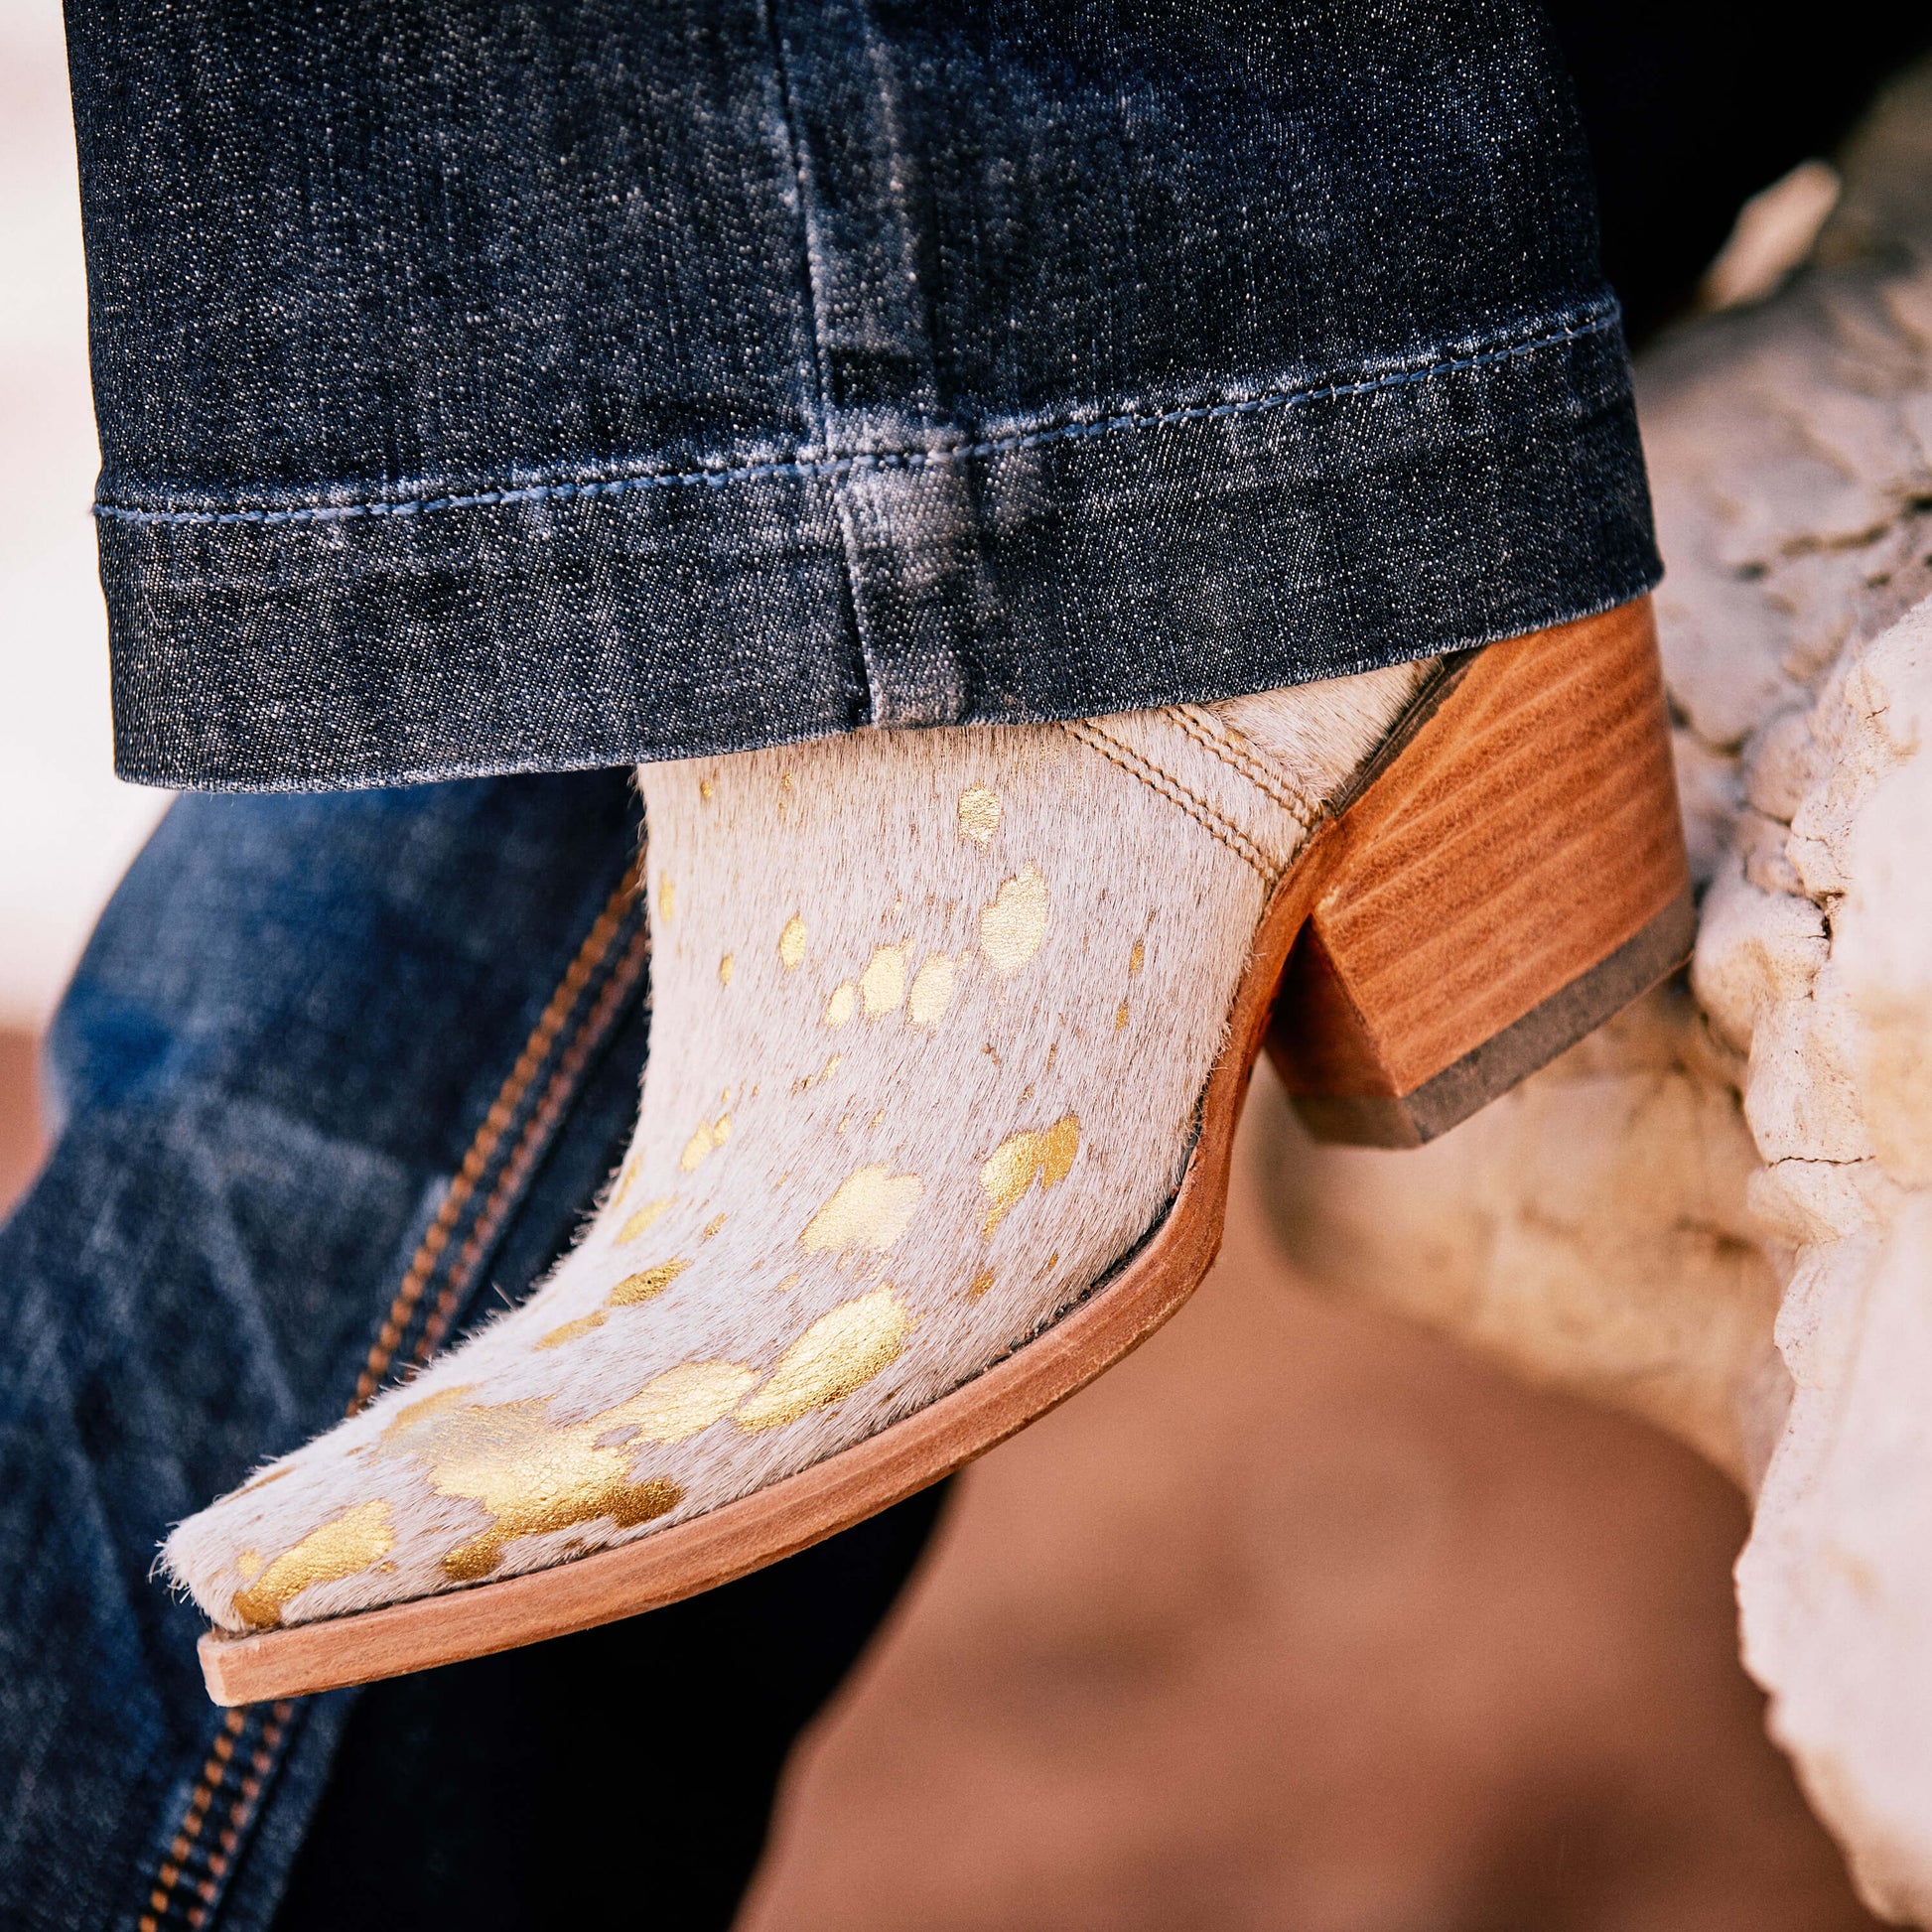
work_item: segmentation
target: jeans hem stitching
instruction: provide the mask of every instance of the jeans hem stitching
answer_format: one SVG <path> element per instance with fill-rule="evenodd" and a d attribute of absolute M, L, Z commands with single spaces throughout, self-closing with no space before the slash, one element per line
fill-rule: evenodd
<path fill-rule="evenodd" d="M 1029 451 L 1071 439 L 1091 439 L 1122 432 L 1145 432 L 1355 398 L 1500 363 L 1617 329 L 1621 314 L 1614 302 L 1590 319 L 1517 344 L 1347 383 L 1319 383 L 1241 399 L 1155 412 L 1121 414 L 1025 433 L 928 450 L 900 450 L 647 474 L 597 481 L 544 483 L 415 498 L 272 509 L 145 509 L 98 501 L 90 509 L 97 518 L 144 525 L 281 525 L 347 520 L 367 516 L 409 516 L 450 510 L 622 494 L 638 490 L 725 486 L 734 483 L 779 480 L 834 480 L 858 473 L 949 467 L 965 461 Z"/>

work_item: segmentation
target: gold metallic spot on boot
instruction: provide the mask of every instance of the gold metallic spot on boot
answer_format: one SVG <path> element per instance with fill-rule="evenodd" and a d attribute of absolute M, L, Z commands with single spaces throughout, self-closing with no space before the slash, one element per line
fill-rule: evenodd
<path fill-rule="evenodd" d="M 870 1018 L 895 1010 L 903 1002 L 905 991 L 904 946 L 883 946 L 876 949 L 858 984 L 866 1015 Z"/>
<path fill-rule="evenodd" d="M 788 972 L 794 971 L 804 960 L 807 934 L 805 925 L 800 915 L 792 914 L 781 930 L 777 944 L 777 950 L 782 969 Z"/>
<path fill-rule="evenodd" d="M 841 1063 L 841 1055 L 833 1052 L 816 1073 L 804 1075 L 793 1081 L 791 1089 L 793 1096 L 801 1094 L 832 1076 L 838 1069 Z"/>
<path fill-rule="evenodd" d="M 652 1268 L 627 1276 L 612 1289 L 606 1299 L 607 1306 L 616 1307 L 633 1306 L 654 1298 L 671 1285 L 691 1264 L 686 1260 L 675 1258 Z"/>
<path fill-rule="evenodd" d="M 675 888 L 673 878 L 666 872 L 660 876 L 658 906 L 660 919 L 667 923 L 673 918 L 675 907 Z"/>
<path fill-rule="evenodd" d="M 968 1290 L 969 1299 L 978 1299 L 986 1294 L 994 1284 L 995 1278 L 993 1270 L 987 1269 L 976 1275 Z"/>
<path fill-rule="evenodd" d="M 735 955 L 728 953 L 721 958 L 718 970 L 718 976 L 721 987 L 729 987 L 735 968 Z"/>
<path fill-rule="evenodd" d="M 721 1230 L 725 1223 L 727 1217 L 723 1212 L 716 1216 L 705 1226 L 700 1235 L 700 1241 L 709 1241 Z"/>
<path fill-rule="evenodd" d="M 999 795 L 989 787 L 976 785 L 963 792 L 958 801 L 958 827 L 961 835 L 983 845 L 990 841 L 1000 823 L 1002 811 Z"/>
<path fill-rule="evenodd" d="M 722 1113 L 712 1122 L 700 1122 L 681 1154 L 679 1162 L 680 1170 L 687 1173 L 694 1171 L 713 1152 L 724 1145 L 729 1138 L 732 1123 L 730 1113 Z"/>
<path fill-rule="evenodd" d="M 1004 977 L 1017 973 L 1034 958 L 1042 941 L 1047 918 L 1048 897 L 1044 879 L 1036 867 L 1031 866 L 1002 885 L 993 902 L 982 909 L 979 918 L 981 946 L 994 970 Z"/>
<path fill-rule="evenodd" d="M 395 1545 L 393 1522 L 388 1501 L 377 1500 L 354 1506 L 318 1528 L 272 1561 L 256 1580 L 232 1598 L 235 1612 L 249 1629 L 265 1629 L 280 1624 L 284 1607 L 300 1592 L 314 1585 L 344 1580 L 370 1568 Z"/>
<path fill-rule="evenodd" d="M 424 1466 L 430 1486 L 441 1495 L 478 1501 L 493 1520 L 484 1533 L 445 1553 L 441 1568 L 453 1581 L 476 1582 L 496 1569 L 509 1542 L 521 1536 L 549 1533 L 608 1517 L 621 1530 L 665 1514 L 683 1499 L 680 1486 L 663 1478 L 632 1481 L 629 1464 L 635 1448 L 646 1442 L 677 1442 L 725 1414 L 756 1376 L 727 1364 L 690 1364 L 654 1379 L 635 1398 L 572 1426 L 551 1422 L 546 1398 L 489 1406 L 465 1403 L 470 1388 L 461 1386 L 403 1409 L 382 1435 L 383 1453 L 412 1458 Z M 694 1387 L 691 1369 L 702 1371 Z"/>
<path fill-rule="evenodd" d="M 682 1363 L 655 1376 L 637 1396 L 591 1419 L 590 1425 L 599 1431 L 598 1442 L 607 1446 L 621 1436 L 627 1442 L 673 1446 L 723 1418 L 758 1381 L 757 1371 L 743 1364 L 714 1360 Z"/>
<path fill-rule="evenodd" d="M 1007 1213 L 1038 1178 L 1042 1190 L 1052 1187 L 1066 1176 L 1079 1147 L 1079 1121 L 1070 1113 L 1047 1129 L 1023 1131 L 1005 1140 L 981 1169 L 981 1185 L 991 1204 L 982 1226 L 983 1234 L 990 1237 Z"/>
<path fill-rule="evenodd" d="M 602 1310 L 563 1324 L 544 1334 L 536 1344 L 537 1348 L 545 1350 L 563 1345 L 603 1326 L 608 1320 L 608 1313 Z"/>
<path fill-rule="evenodd" d="M 618 1241 L 621 1245 L 635 1239 L 650 1227 L 672 1204 L 674 1196 L 656 1199 L 644 1205 L 626 1219 L 620 1230 Z"/>
<path fill-rule="evenodd" d="M 953 990 L 955 970 L 952 960 L 946 954 L 934 952 L 928 955 L 913 979 L 907 1001 L 907 1019 L 910 1025 L 929 1029 L 937 1027 L 949 1006 Z"/>
<path fill-rule="evenodd" d="M 767 1382 L 740 1408 L 736 1420 L 741 1430 L 758 1431 L 788 1423 L 850 1395 L 898 1357 L 914 1321 L 890 1285 L 847 1303 L 818 1318 L 785 1350 Z"/>
<path fill-rule="evenodd" d="M 848 982 L 836 987 L 828 1002 L 823 1018 L 825 1027 L 835 1030 L 843 1028 L 851 1019 L 857 994 L 854 986 Z"/>
<path fill-rule="evenodd" d="M 914 1173 L 894 1174 L 888 1166 L 862 1167 L 849 1175 L 813 1215 L 799 1236 L 799 1246 L 808 1252 L 840 1252 L 860 1246 L 880 1255 L 890 1251 L 903 1233 L 924 1190 L 922 1180 Z"/>

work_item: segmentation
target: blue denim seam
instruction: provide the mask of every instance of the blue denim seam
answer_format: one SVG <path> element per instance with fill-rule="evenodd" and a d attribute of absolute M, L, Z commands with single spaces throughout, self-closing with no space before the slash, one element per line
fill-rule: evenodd
<path fill-rule="evenodd" d="M 794 84 L 791 64 L 773 0 L 759 0 L 759 11 L 764 28 L 777 101 L 777 126 L 796 193 L 795 267 L 803 309 L 800 335 L 809 339 L 813 433 L 830 445 L 831 398 L 834 390 L 818 266 L 812 247 L 816 198 L 793 102 Z M 851 517 L 842 514 L 835 519 L 838 542 L 834 552 L 840 579 L 842 627 L 847 636 L 858 684 L 864 694 L 864 724 L 878 723 L 880 707 L 871 658 L 859 621 L 861 565 L 856 555 Z"/>
<path fill-rule="evenodd" d="M 1321 384 L 1232 401 L 1144 414 L 1126 414 L 936 450 L 864 453 L 821 460 L 793 460 L 587 482 L 547 483 L 414 499 L 276 509 L 149 510 L 95 502 L 93 515 L 138 524 L 178 525 L 286 524 L 345 520 L 364 516 L 397 516 L 575 497 L 613 495 L 642 489 L 724 485 L 745 481 L 827 479 L 863 472 L 947 466 L 961 461 L 1035 449 L 1071 438 L 1093 438 L 1122 431 L 1148 431 L 1352 398 L 1505 361 L 1615 329 L 1621 313 L 1613 303 L 1593 319 L 1516 345 L 1346 384 Z"/>

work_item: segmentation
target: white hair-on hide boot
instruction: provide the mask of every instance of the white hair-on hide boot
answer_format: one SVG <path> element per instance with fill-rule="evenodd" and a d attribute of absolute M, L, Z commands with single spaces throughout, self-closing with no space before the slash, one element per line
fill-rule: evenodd
<path fill-rule="evenodd" d="M 1199 1282 L 1218 1244 L 1232 1128 L 1264 1041 L 1318 1134 L 1397 1146 L 1427 1140 L 1513 1084 L 1686 958 L 1694 926 L 1648 600 L 1449 658 L 1235 700 L 1057 725 L 880 733 L 644 768 L 653 1011 L 641 1112 L 629 1154 L 579 1245 L 524 1304 L 173 1532 L 164 1564 L 218 1627 L 203 1643 L 211 1693 L 230 1704 L 363 1681 L 561 1633 L 683 1596 L 796 1550 L 927 1484 L 1073 1392 L 1162 1322 Z"/>

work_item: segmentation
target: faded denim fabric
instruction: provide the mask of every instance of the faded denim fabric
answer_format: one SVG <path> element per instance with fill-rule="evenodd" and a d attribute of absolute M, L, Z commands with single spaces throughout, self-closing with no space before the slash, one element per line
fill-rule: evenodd
<path fill-rule="evenodd" d="M 0 1923 L 8 1932 L 343 1927 L 604 1925 L 637 1915 L 639 1870 L 680 1926 L 724 1928 L 754 1864 L 783 1753 L 855 1654 L 917 1555 L 937 1492 L 753 1579 L 608 1629 L 371 1689 L 223 1714 L 207 1703 L 194 1651 L 203 1620 L 148 1574 L 166 1527 L 338 1419 L 347 1403 L 537 1280 L 626 1145 L 645 1048 L 643 908 L 624 887 L 638 828 L 625 773 L 508 778 L 315 799 L 187 798 L 172 809 L 105 913 L 55 1026 L 51 1061 L 64 1123 L 44 1174 L 0 1234 Z M 559 1861 L 567 1821 L 614 1856 Z"/>
<path fill-rule="evenodd" d="M 1558 60 L 1530 0 L 69 0 L 103 465 L 98 507 L 122 773 L 184 787 L 316 788 L 722 752 L 855 728 L 1045 719 L 1251 691 L 1444 650 L 1611 607 L 1658 576 L 1616 307 L 1598 273 L 1591 186 Z"/>

